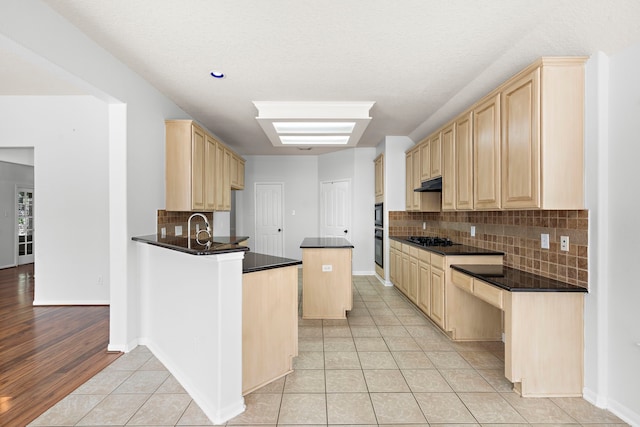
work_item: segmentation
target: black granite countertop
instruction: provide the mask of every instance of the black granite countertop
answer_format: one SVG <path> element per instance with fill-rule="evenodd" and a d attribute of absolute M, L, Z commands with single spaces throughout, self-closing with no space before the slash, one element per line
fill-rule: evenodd
<path fill-rule="evenodd" d="M 408 236 L 390 236 L 389 238 L 393 240 L 435 253 L 446 256 L 471 255 L 504 255 L 503 252 L 469 246 L 468 245 L 456 244 L 449 246 L 424 246 L 407 241 Z"/>
<path fill-rule="evenodd" d="M 239 245 L 238 243 L 248 239 L 248 236 L 215 236 L 210 239 L 200 239 L 200 243 L 194 239 L 189 239 L 183 236 L 163 236 L 160 234 L 149 235 L 132 237 L 132 240 L 186 253 L 194 255 L 215 255 L 225 253 L 244 251 L 249 251 L 248 247 Z"/>
<path fill-rule="evenodd" d="M 243 273 L 249 273 L 284 267 L 298 265 L 302 264 L 303 261 L 264 254 L 252 252 L 247 252 L 244 254 L 243 265 Z"/>
<path fill-rule="evenodd" d="M 355 248 L 349 241 L 344 238 L 336 237 L 309 237 L 305 238 L 299 248 Z"/>
<path fill-rule="evenodd" d="M 513 292 L 589 292 L 585 288 L 552 279 L 547 278 L 509 267 L 501 265 L 451 265 L 452 269 L 459 271 L 498 287 Z"/>

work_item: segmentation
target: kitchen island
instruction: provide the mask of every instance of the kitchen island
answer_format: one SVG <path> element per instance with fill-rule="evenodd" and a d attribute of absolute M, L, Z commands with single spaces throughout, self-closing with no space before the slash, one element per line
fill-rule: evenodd
<path fill-rule="evenodd" d="M 139 243 L 138 252 L 140 295 L 129 295 L 141 302 L 140 340 L 130 345 L 145 344 L 181 384 L 212 422 L 220 425 L 244 411 L 243 356 L 243 344 L 246 340 L 243 322 L 244 288 L 245 279 L 253 287 L 269 287 L 280 280 L 259 278 L 254 275 L 270 272 L 279 277 L 286 277 L 286 289 L 297 288 L 297 273 L 293 283 L 290 269 L 296 269 L 300 261 L 284 259 L 274 259 L 267 256 L 248 252 L 249 248 L 240 244 L 247 236 L 232 236 L 214 237 L 205 241 L 157 234 L 131 238 Z M 297 317 L 292 318 L 289 313 L 297 311 L 297 299 L 292 307 L 285 308 L 289 330 L 293 321 L 297 333 Z M 287 349 L 286 359 L 288 363 L 298 350 Z M 277 299 L 282 294 L 275 292 L 268 298 Z M 260 377 L 265 384 L 270 380 L 268 375 Z M 268 319 L 258 326 L 267 327 Z M 272 303 L 264 300 L 256 306 Z"/>
<path fill-rule="evenodd" d="M 352 251 L 354 246 L 347 239 L 334 237 L 309 237 L 304 239 L 301 245 L 303 258 L 302 318 L 307 319 L 346 319 L 346 311 L 352 310 Z"/>
<path fill-rule="evenodd" d="M 526 397 L 553 397 L 582 396 L 583 380 L 583 317 L 585 288 L 555 280 L 501 265 L 453 265 L 452 283 L 468 294 L 504 312 L 505 360 L 505 377 L 514 384 L 514 391 Z"/>

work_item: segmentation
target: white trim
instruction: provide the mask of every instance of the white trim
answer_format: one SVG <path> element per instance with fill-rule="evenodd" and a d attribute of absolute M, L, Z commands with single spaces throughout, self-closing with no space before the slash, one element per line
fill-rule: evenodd
<path fill-rule="evenodd" d="M 35 262 L 35 245 L 36 243 L 35 216 L 33 212 L 35 212 L 35 184 L 16 184 L 14 190 L 14 234 L 13 238 L 14 250 L 14 266 L 30 264 Z M 33 199 L 32 225 L 32 259 L 19 265 L 19 260 L 18 233 L 18 212 L 17 199 L 19 190 L 30 190 L 34 195 Z M 34 169 L 34 175 L 35 173 L 35 167 Z"/>
<path fill-rule="evenodd" d="M 36 306 L 88 306 L 92 305 L 99 306 L 109 306 L 109 300 L 35 300 L 34 298 L 33 305 Z"/>
<path fill-rule="evenodd" d="M 376 271 L 352 271 L 352 275 L 355 276 L 371 276 L 378 275 L 374 272 Z"/>
<path fill-rule="evenodd" d="M 629 408 L 624 405 L 620 404 L 615 400 L 611 399 L 608 402 L 608 410 L 620 418 L 624 421 L 632 426 L 640 426 L 640 413 L 635 411 Z"/>

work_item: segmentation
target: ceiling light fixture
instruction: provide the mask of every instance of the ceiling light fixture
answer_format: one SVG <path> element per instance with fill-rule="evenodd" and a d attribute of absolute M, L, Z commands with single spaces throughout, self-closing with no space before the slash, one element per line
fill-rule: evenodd
<path fill-rule="evenodd" d="M 375 102 L 289 102 L 253 101 L 259 113 L 256 119 L 271 142 L 275 147 L 320 145 L 327 147 L 355 147 L 371 120 L 369 112 Z"/>
<path fill-rule="evenodd" d="M 317 135 L 297 135 L 293 136 L 280 136 L 281 144 L 288 145 L 346 145 L 349 141 L 349 135 L 325 135 L 321 136 Z"/>
<path fill-rule="evenodd" d="M 209 75 L 217 79 L 221 79 L 225 78 L 225 74 L 221 71 L 215 70 L 211 70 Z"/>

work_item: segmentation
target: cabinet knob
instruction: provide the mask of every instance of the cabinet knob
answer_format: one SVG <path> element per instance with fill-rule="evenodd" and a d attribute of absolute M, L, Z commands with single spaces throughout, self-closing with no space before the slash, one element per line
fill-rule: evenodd
<path fill-rule="evenodd" d="M 281 232 L 282 231 L 280 227 L 278 230 L 278 232 Z"/>
<path fill-rule="evenodd" d="M 346 235 L 348 232 L 348 230 L 345 229 L 344 232 Z"/>

